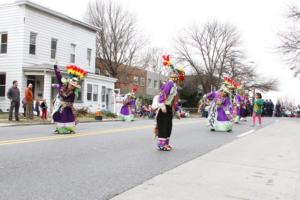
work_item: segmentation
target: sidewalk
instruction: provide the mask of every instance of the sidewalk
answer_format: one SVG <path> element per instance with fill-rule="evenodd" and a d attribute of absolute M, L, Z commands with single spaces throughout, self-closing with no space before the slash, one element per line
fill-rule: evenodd
<path fill-rule="evenodd" d="M 300 200 L 300 119 L 281 119 L 280 121 L 264 128 L 259 129 L 251 134 L 236 140 L 226 145 L 207 154 L 156 177 L 112 199 L 115 200 Z M 172 152 L 165 152 L 172 156 Z"/>

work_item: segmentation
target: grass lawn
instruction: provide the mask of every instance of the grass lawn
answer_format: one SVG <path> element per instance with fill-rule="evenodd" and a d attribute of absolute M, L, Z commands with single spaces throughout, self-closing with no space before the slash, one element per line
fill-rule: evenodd
<path fill-rule="evenodd" d="M 8 113 L 0 113 L 0 119 L 8 119 Z"/>

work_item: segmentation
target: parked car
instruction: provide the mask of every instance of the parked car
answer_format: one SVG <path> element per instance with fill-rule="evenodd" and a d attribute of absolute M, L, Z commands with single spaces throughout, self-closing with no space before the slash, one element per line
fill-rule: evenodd
<path fill-rule="evenodd" d="M 290 110 L 284 110 L 283 112 L 283 116 L 286 117 L 291 117 L 292 113 Z"/>
<path fill-rule="evenodd" d="M 297 108 L 295 111 L 295 117 L 300 118 L 300 108 Z"/>

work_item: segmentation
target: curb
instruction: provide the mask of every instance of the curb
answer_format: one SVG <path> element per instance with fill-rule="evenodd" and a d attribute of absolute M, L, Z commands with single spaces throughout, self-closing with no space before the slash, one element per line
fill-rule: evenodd
<path fill-rule="evenodd" d="M 50 122 L 46 122 L 44 123 L 28 123 L 12 124 L 7 124 L 7 123 L 2 126 L 0 122 L 0 127 L 7 127 L 22 126 L 29 126 L 44 125 L 50 125 L 55 124 Z M 100 122 L 114 122 L 123 121 L 121 120 L 101 120 L 97 121 L 93 120 L 94 121 L 84 121 L 80 122 L 79 120 L 79 123 L 91 123 L 95 122 L 93 123 Z"/>

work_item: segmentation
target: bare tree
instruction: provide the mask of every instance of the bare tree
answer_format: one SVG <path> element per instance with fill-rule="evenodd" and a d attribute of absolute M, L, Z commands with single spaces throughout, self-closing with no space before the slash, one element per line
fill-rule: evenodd
<path fill-rule="evenodd" d="M 261 77 L 257 74 L 256 69 L 256 67 L 251 62 L 250 64 L 245 61 L 246 57 L 241 51 L 233 51 L 230 56 L 230 58 L 226 66 L 226 70 L 225 75 L 233 79 L 238 82 L 243 83 L 244 87 L 249 90 L 250 89 L 254 87 L 264 92 L 274 90 L 278 90 L 278 80 L 276 79 Z"/>
<path fill-rule="evenodd" d="M 159 73 L 163 72 L 162 71 L 162 57 L 163 53 L 162 49 L 154 47 L 150 47 L 144 54 L 140 62 L 142 67 L 144 68 L 151 71 Z"/>
<path fill-rule="evenodd" d="M 255 71 L 255 68 L 249 65 L 245 64 L 246 57 L 241 49 L 240 37 L 238 32 L 234 26 L 226 24 L 221 24 L 217 22 L 207 23 L 202 28 L 193 27 L 186 31 L 185 34 L 178 37 L 176 43 L 177 44 L 176 48 L 179 61 L 183 62 L 192 67 L 200 80 L 204 92 L 208 92 L 213 88 L 219 88 L 223 81 L 224 76 L 227 76 L 237 81 L 242 81 L 246 83 L 245 86 L 249 88 L 254 86 L 264 91 L 272 90 L 276 90 L 278 85 L 276 80 L 261 79 Z"/>
<path fill-rule="evenodd" d="M 294 6 L 293 6 L 291 7 L 290 7 L 288 15 L 287 14 L 288 19 L 292 20 L 293 24 L 293 26 L 288 28 L 288 31 L 279 34 L 281 40 L 281 44 L 279 47 L 279 49 L 284 56 L 285 56 L 287 61 L 290 66 L 290 69 L 294 71 L 295 73 L 295 77 L 297 77 L 300 73 L 300 29 L 299 25 L 300 21 L 300 11 L 298 7 Z"/>
<path fill-rule="evenodd" d="M 89 2 L 87 11 L 86 12 L 86 18 L 87 22 L 99 28 L 96 39 L 97 50 L 96 54 L 98 59 L 100 59 L 103 66 L 106 71 L 113 77 L 122 79 L 122 76 L 126 77 L 128 73 L 130 73 L 131 66 L 134 65 L 137 59 L 138 55 L 143 43 L 141 38 L 138 34 L 136 26 L 135 18 L 131 14 L 125 10 L 121 6 L 116 4 L 111 1 L 94 0 Z"/>
<path fill-rule="evenodd" d="M 192 67 L 199 77 L 205 76 L 206 78 L 202 80 L 202 85 L 205 92 L 209 91 L 211 87 L 219 87 L 222 81 L 223 76 L 226 68 L 226 64 L 228 61 L 230 53 L 239 47 L 240 41 L 239 35 L 235 27 L 231 25 L 225 24 L 221 24 L 217 22 L 214 22 L 206 24 L 200 28 L 194 26 L 185 32 L 185 35 L 178 37 L 176 44 L 177 55 L 179 60 L 186 63 Z"/>

